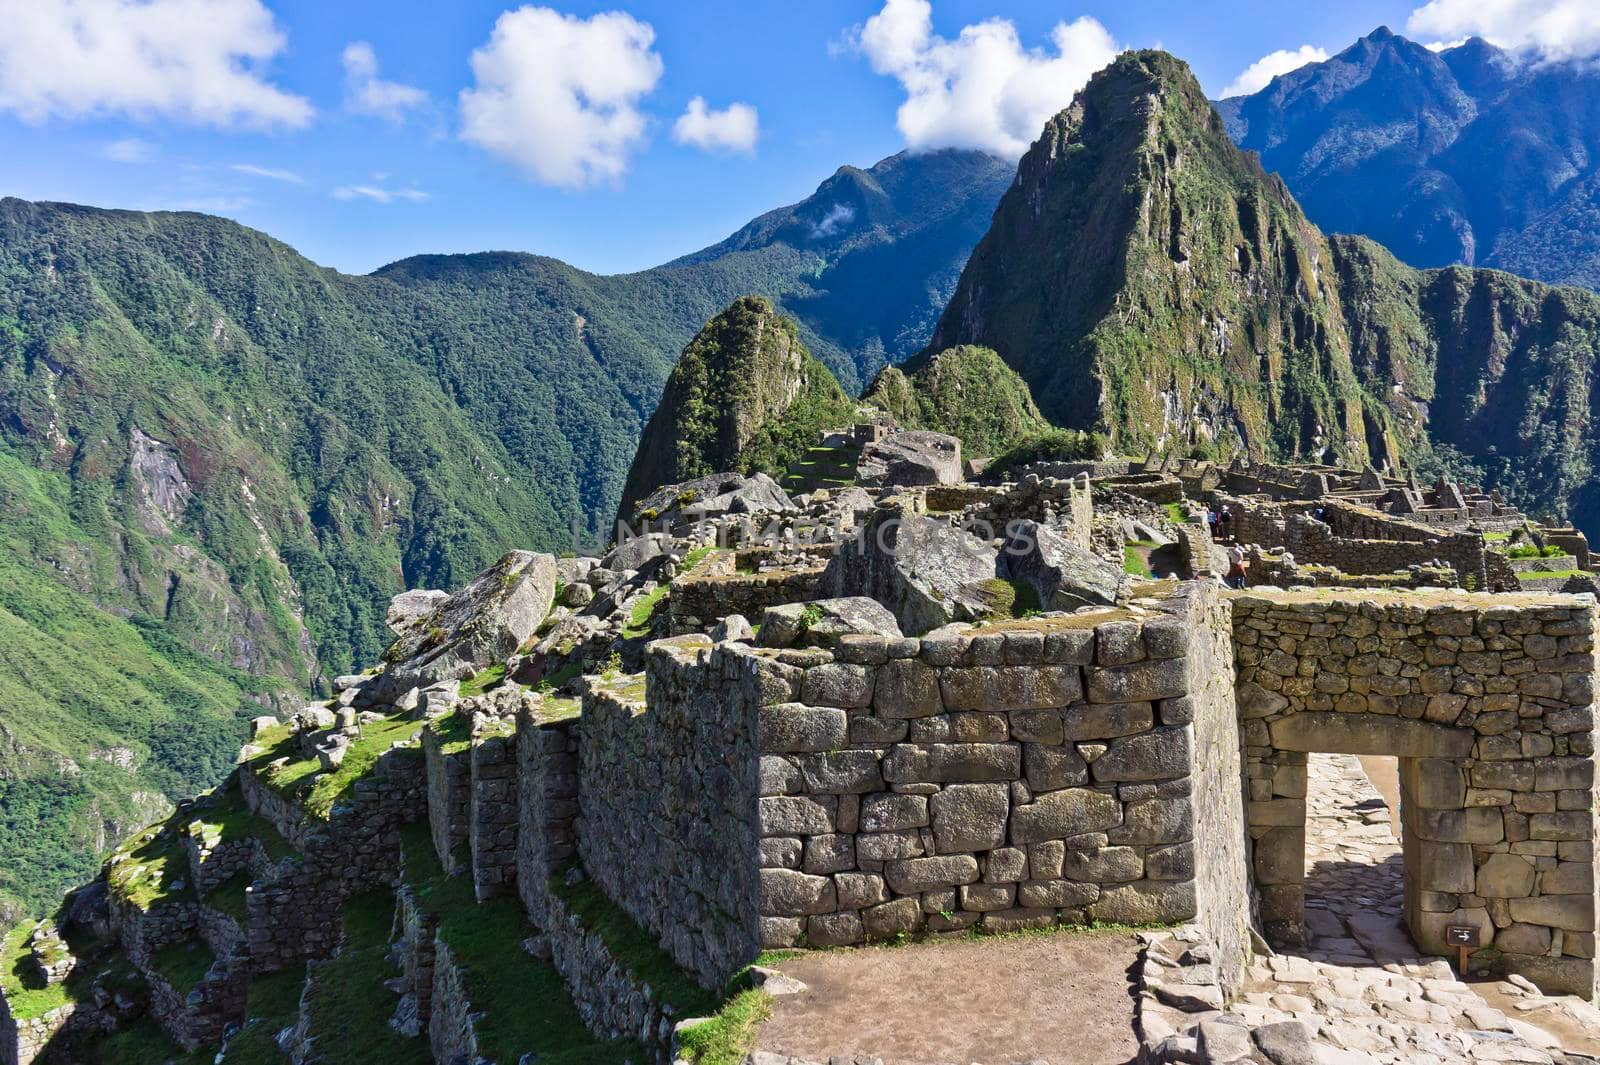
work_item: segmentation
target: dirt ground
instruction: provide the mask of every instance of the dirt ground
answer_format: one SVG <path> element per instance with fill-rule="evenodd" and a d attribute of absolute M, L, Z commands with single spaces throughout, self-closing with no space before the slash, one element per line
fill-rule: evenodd
<path fill-rule="evenodd" d="M 758 1037 L 757 1049 L 821 1061 L 842 1053 L 880 1056 L 889 1065 L 984 1062 L 996 1065 L 1035 1060 L 1055 1065 L 1125 1065 L 1137 1055 L 1129 972 L 1138 952 L 1134 937 L 1125 933 L 1065 931 L 1048 935 L 1028 935 L 813 953 L 782 962 L 778 968 L 809 986 L 804 993 L 780 997 Z"/>

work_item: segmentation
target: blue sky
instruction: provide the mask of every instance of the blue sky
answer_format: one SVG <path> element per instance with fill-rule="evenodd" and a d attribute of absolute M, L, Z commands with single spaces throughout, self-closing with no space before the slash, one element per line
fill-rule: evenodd
<path fill-rule="evenodd" d="M 1188 60 L 1212 95 L 1271 52 L 1293 51 L 1296 60 L 1338 51 L 1382 23 L 1425 40 L 1541 32 L 1569 41 L 1595 21 L 1589 0 L 1360 0 L 1324 4 L 1255 0 L 1200 4 L 1153 0 L 1045 4 L 1010 0 L 848 0 L 517 4 L 298 0 L 0 0 L 0 194 L 141 209 L 196 209 L 226 215 L 283 239 L 317 262 L 360 273 L 413 253 L 509 249 L 549 254 L 601 273 L 642 268 L 715 242 L 761 211 L 802 198 L 840 164 L 868 165 L 909 145 L 967 144 L 1014 155 L 1046 114 L 1116 48 L 1162 46 Z M 1529 4 L 1558 19 L 1548 31 L 1527 30 Z M 1523 14 L 1494 13 L 1520 2 Z"/>

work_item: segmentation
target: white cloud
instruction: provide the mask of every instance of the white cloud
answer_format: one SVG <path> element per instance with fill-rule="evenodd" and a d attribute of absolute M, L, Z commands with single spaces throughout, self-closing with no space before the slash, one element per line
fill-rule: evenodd
<path fill-rule="evenodd" d="M 385 205 L 403 202 L 421 202 L 430 198 L 429 194 L 416 188 L 392 189 L 377 185 L 368 185 L 363 184 L 337 187 L 331 193 L 335 198 L 346 201 L 365 200 Z"/>
<path fill-rule="evenodd" d="M 108 160 L 121 163 L 136 164 L 147 162 L 156 154 L 155 146 L 138 138 L 125 138 L 107 143 L 102 149 L 101 154 Z"/>
<path fill-rule="evenodd" d="M 50 119 L 124 115 L 139 119 L 163 118 L 216 127 L 305 126 L 313 116 L 310 103 L 267 82 L 263 67 L 285 47 L 285 38 L 261 0 L 0 0 L 0 107 L 33 124 Z"/>
<path fill-rule="evenodd" d="M 424 103 L 427 99 L 425 91 L 415 87 L 378 78 L 378 64 L 374 49 L 367 42 L 354 42 L 346 46 L 342 54 L 342 62 L 345 74 L 345 106 L 351 111 L 378 116 L 397 123 L 403 121 L 406 111 Z"/>
<path fill-rule="evenodd" d="M 684 113 L 676 121 L 673 131 L 674 140 L 708 151 L 753 152 L 759 135 L 758 111 L 749 104 L 736 102 L 721 110 L 709 110 L 703 97 L 696 96 L 689 103 Z"/>
<path fill-rule="evenodd" d="M 1330 57 L 1324 49 L 1307 44 L 1295 49 L 1287 49 L 1274 51 L 1251 64 L 1221 91 L 1220 98 L 1249 95 L 1267 87 L 1275 77 L 1298 69 L 1308 64 L 1324 62 Z"/>
<path fill-rule="evenodd" d="M 1414 10 L 1407 22 L 1407 33 L 1420 38 L 1440 40 L 1479 36 L 1505 48 L 1530 50 L 1558 59 L 1600 54 L 1600 5 L 1591 0 L 1433 0 Z"/>
<path fill-rule="evenodd" d="M 288 170 L 260 166 L 253 164 L 241 163 L 231 165 L 229 169 L 242 174 L 277 181 L 294 184 L 305 184 L 304 178 L 298 174 Z"/>
<path fill-rule="evenodd" d="M 822 239 L 833 235 L 843 227 L 849 225 L 855 218 L 855 209 L 847 204 L 834 204 L 823 218 L 812 226 L 811 235 L 813 239 Z"/>
<path fill-rule="evenodd" d="M 471 55 L 475 86 L 460 92 L 461 137 L 511 162 L 542 183 L 577 188 L 596 182 L 618 180 L 626 171 L 630 156 L 645 135 L 646 120 L 636 104 L 655 88 L 664 70 L 661 58 L 653 49 L 654 28 L 622 12 L 605 12 L 584 20 L 546 8 L 527 6 L 500 15 L 488 41 Z"/>
<path fill-rule="evenodd" d="M 1090 75 L 1113 60 L 1119 49 L 1106 28 L 1089 16 L 1056 24 L 1051 35 L 1053 51 L 1023 48 L 1012 21 L 995 18 L 964 27 L 954 41 L 933 34 L 930 0 L 886 0 L 882 10 L 853 32 L 854 41 L 876 72 L 897 78 L 908 96 L 897 112 L 897 125 L 911 148 L 967 147 L 983 149 L 1011 159 L 1021 155 L 1053 114 L 1068 105 Z"/>
<path fill-rule="evenodd" d="M 1427 49 L 1436 53 L 1447 51 L 1463 45 L 1472 38 L 1468 37 L 1462 37 L 1453 40 L 1429 42 L 1424 45 Z"/>

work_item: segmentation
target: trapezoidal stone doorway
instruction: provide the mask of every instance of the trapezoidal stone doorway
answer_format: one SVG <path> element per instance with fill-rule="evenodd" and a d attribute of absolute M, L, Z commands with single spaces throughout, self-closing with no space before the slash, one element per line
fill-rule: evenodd
<path fill-rule="evenodd" d="M 1253 878 L 1261 927 L 1268 939 L 1291 945 L 1303 940 L 1305 916 L 1307 755 L 1314 752 L 1399 758 L 1405 923 L 1421 952 L 1455 957 L 1446 929 L 1469 926 L 1479 933 L 1470 966 L 1526 976 L 1546 990 L 1595 996 L 1595 976 L 1594 603 L 1575 597 L 1362 592 L 1261 592 L 1233 599 L 1237 689 Z"/>

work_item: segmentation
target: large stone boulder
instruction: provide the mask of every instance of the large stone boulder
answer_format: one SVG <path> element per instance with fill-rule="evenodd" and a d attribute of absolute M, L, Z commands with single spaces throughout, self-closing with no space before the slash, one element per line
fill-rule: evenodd
<path fill-rule="evenodd" d="M 390 701 L 412 688 L 472 676 L 489 665 L 507 660 L 532 636 L 550 612 L 557 575 L 556 560 L 550 555 L 514 550 L 472 580 L 464 589 L 448 597 L 425 619 L 404 631 L 385 653 L 386 666 L 378 682 L 379 697 Z"/>
<path fill-rule="evenodd" d="M 820 581 L 824 594 L 836 596 L 867 595 L 890 608 L 905 633 L 918 634 L 957 620 L 979 620 L 1008 610 L 1014 591 L 998 574 L 997 550 L 991 543 L 946 521 L 887 507 L 876 511 L 859 536 L 842 543 Z"/>
<path fill-rule="evenodd" d="M 671 537 L 660 533 L 627 536 L 602 558 L 599 566 L 590 569 L 588 574 L 605 573 L 618 574 L 633 571 L 643 571 L 664 559 L 671 547 Z"/>
<path fill-rule="evenodd" d="M 894 433 L 866 445 L 857 463 L 857 479 L 862 484 L 872 486 L 920 486 L 962 483 L 963 477 L 960 440 L 953 436 L 936 432 L 915 430 Z"/>
<path fill-rule="evenodd" d="M 814 646 L 834 647 L 842 636 L 853 634 L 863 634 L 899 638 L 902 633 L 893 614 L 875 600 L 864 597 L 846 597 L 770 607 L 763 614 L 759 636 L 760 644 L 770 647 Z"/>
<path fill-rule="evenodd" d="M 1042 610 L 1070 611 L 1085 606 L 1115 604 L 1126 583 L 1126 572 L 1073 543 L 1062 529 L 1032 521 L 1013 523 L 1001 554 L 1001 561 L 1009 578 L 1027 585 L 1035 591 Z"/>
<path fill-rule="evenodd" d="M 761 515 L 793 512 L 798 509 L 793 501 L 769 475 L 760 472 L 750 475 L 731 472 L 714 474 L 659 488 L 646 497 L 625 519 L 636 533 L 648 530 L 683 531 L 701 522 L 731 515 Z"/>
<path fill-rule="evenodd" d="M 402 592 L 391 600 L 386 613 L 386 624 L 397 635 L 404 632 L 418 621 L 431 615 L 449 597 L 449 593 L 441 590 L 416 589 Z"/>

